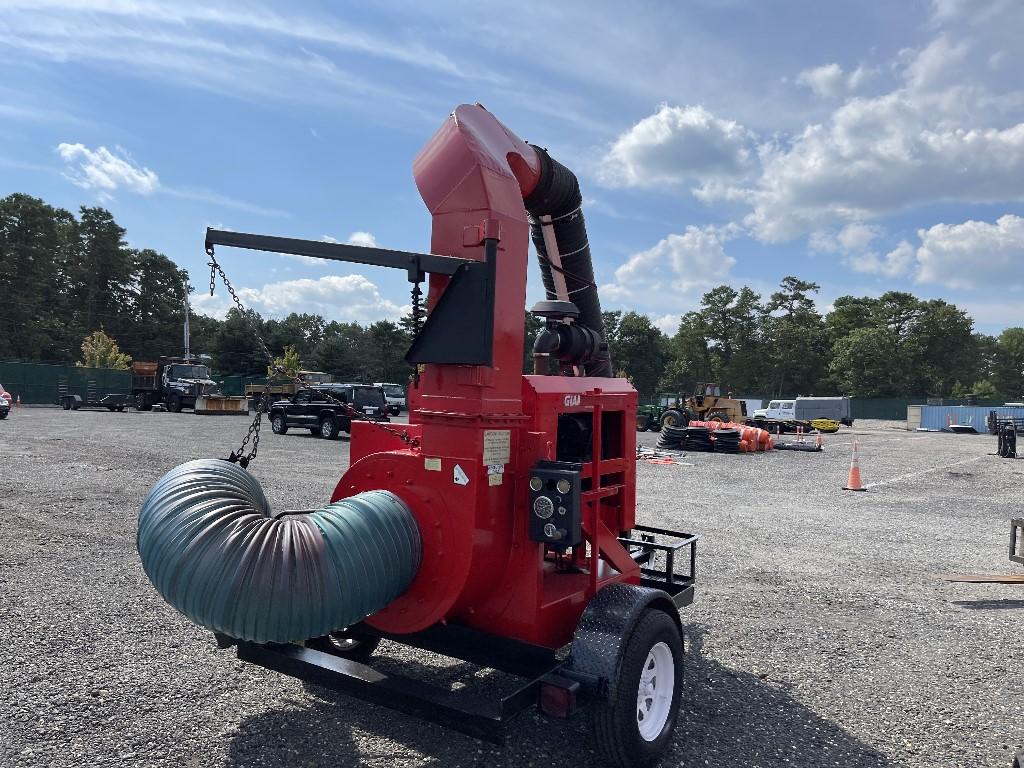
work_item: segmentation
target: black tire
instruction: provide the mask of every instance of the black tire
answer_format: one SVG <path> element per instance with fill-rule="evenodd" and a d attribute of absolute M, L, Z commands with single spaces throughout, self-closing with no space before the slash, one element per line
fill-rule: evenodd
<path fill-rule="evenodd" d="M 320 435 L 320 431 L 319 427 L 309 427 L 309 433 L 315 437 L 319 437 Z"/>
<path fill-rule="evenodd" d="M 609 763 L 620 768 L 648 768 L 656 763 L 669 744 L 675 726 L 681 699 L 684 657 L 682 637 L 675 620 L 663 611 L 650 607 L 641 615 L 628 638 L 616 678 L 606 697 L 595 702 L 592 709 L 592 722 L 596 744 Z M 650 660 L 649 656 L 660 646 L 666 646 L 672 661 L 672 693 L 664 723 L 651 739 L 642 735 L 639 696 L 641 677 Z M 650 704 L 647 713 L 656 713 L 656 696 L 658 683 L 656 675 L 652 681 Z M 665 683 L 664 674 L 661 685 Z"/>
<path fill-rule="evenodd" d="M 123 406 L 118 406 L 116 409 L 116 411 L 120 413 L 125 411 L 126 407 L 126 406 L 121 405 Z"/>
<path fill-rule="evenodd" d="M 170 396 L 167 406 L 169 411 L 176 413 L 180 413 L 182 409 L 182 400 L 180 396 L 176 394 Z"/>
<path fill-rule="evenodd" d="M 0 411 L 0 420 L 6 419 L 8 415 L 9 411 Z"/>
<path fill-rule="evenodd" d="M 70 410 L 71 408 L 71 400 L 68 398 L 66 398 L 62 400 L 62 408 L 65 410 Z"/>
<path fill-rule="evenodd" d="M 281 413 L 271 414 L 271 429 L 276 434 L 282 435 L 287 433 L 288 427 L 284 414 Z"/>
<path fill-rule="evenodd" d="M 663 428 L 667 426 L 684 426 L 684 420 L 683 415 L 679 410 L 673 409 L 669 409 L 664 412 L 661 417 L 660 422 L 661 427 Z"/>
<path fill-rule="evenodd" d="M 643 432 L 649 429 L 651 424 L 651 419 L 649 415 L 639 414 L 638 413 L 636 421 L 636 432 Z"/>
<path fill-rule="evenodd" d="M 338 438 L 340 428 L 336 419 L 332 416 L 326 416 L 320 421 L 319 428 L 320 436 L 325 439 L 334 440 Z"/>
<path fill-rule="evenodd" d="M 338 657 L 362 663 L 368 661 L 379 645 L 380 638 L 355 638 L 347 637 L 344 632 L 337 632 L 307 641 L 306 646 Z"/>

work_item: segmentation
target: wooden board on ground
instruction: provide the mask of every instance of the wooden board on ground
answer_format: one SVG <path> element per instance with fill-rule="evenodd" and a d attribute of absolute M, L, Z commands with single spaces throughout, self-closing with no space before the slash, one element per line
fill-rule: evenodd
<path fill-rule="evenodd" d="M 935 577 L 946 582 L 969 583 L 1019 584 L 1024 585 L 1024 574 L 948 574 L 944 575 L 938 575 Z"/>

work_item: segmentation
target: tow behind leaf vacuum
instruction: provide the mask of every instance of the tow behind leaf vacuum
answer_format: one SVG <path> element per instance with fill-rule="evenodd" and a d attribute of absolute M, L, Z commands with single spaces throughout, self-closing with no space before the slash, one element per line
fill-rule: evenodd
<path fill-rule="evenodd" d="M 231 246 L 403 269 L 413 286 L 414 319 L 419 326 L 419 284 L 428 278 L 427 313 L 406 358 L 419 371 L 409 389 L 409 425 L 352 423 L 351 462 L 326 506 L 314 511 L 273 515 L 258 483 L 241 465 L 214 458 L 177 466 L 156 484 L 140 510 L 138 547 L 146 573 L 165 600 L 193 621 L 213 631 L 222 647 L 236 647 L 239 658 L 498 743 L 511 716 L 532 705 L 555 717 L 569 717 L 586 704 L 591 711 L 596 742 L 611 764 L 650 766 L 670 743 L 682 690 L 683 646 L 679 609 L 694 599 L 695 536 L 636 524 L 636 392 L 625 379 L 613 378 L 576 177 L 543 150 L 523 142 L 481 106 L 462 105 L 445 122 L 414 161 L 415 182 L 433 218 L 430 254 L 208 230 L 206 247 Z M 481 704 L 478 691 L 451 691 L 374 669 L 372 656 L 382 637 L 522 677 L 517 691 Z M 533 309 L 547 324 L 533 344 L 538 371 L 557 368 L 560 375 L 521 375 L 527 266 L 531 239 L 537 250 L 547 298 Z"/>

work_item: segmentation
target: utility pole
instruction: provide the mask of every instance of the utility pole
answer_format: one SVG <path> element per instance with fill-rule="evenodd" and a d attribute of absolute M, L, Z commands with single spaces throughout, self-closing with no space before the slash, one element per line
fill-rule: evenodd
<path fill-rule="evenodd" d="M 189 318 L 190 314 L 189 293 L 189 286 L 186 278 L 184 286 L 184 355 L 186 360 L 190 359 L 190 337 Z"/>

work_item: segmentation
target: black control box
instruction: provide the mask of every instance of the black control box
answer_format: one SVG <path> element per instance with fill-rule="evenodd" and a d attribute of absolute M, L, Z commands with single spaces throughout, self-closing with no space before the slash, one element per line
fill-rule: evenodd
<path fill-rule="evenodd" d="M 581 465 L 577 463 L 550 461 L 541 461 L 531 471 L 528 477 L 530 538 L 535 541 L 542 542 L 556 549 L 564 549 L 582 544 L 581 509 Z"/>

